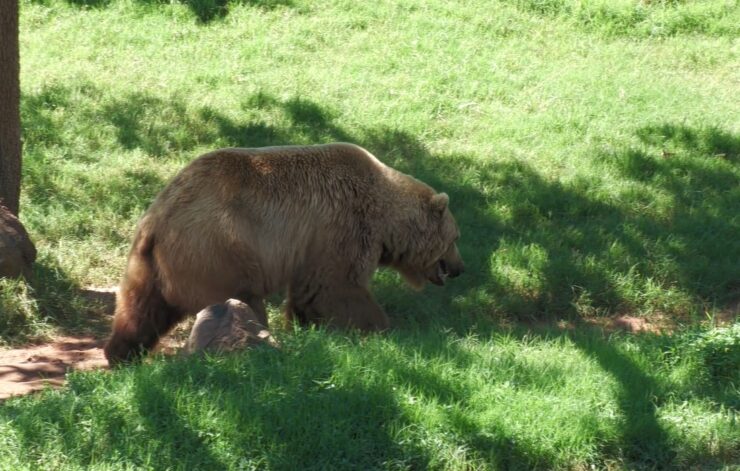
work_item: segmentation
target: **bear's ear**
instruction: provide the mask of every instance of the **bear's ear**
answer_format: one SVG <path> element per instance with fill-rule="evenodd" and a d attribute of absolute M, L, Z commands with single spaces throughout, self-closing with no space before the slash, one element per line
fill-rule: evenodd
<path fill-rule="evenodd" d="M 441 215 L 447 207 L 449 202 L 449 196 L 445 193 L 440 193 L 434 195 L 431 200 L 431 210 Z"/>

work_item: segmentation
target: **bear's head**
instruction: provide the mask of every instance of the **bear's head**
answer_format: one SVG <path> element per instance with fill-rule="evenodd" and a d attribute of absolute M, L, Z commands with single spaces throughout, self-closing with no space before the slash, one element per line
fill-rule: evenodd
<path fill-rule="evenodd" d="M 457 247 L 456 242 L 459 237 L 460 232 L 453 216 L 449 209 L 449 196 L 443 192 L 426 198 L 421 207 L 422 214 L 419 220 L 415 223 L 416 230 L 409 244 L 404 251 L 394 258 L 390 265 L 399 271 L 407 282 L 416 289 L 421 289 L 427 281 L 439 286 L 444 285 L 448 277 L 455 278 L 464 272 L 464 264 Z"/>

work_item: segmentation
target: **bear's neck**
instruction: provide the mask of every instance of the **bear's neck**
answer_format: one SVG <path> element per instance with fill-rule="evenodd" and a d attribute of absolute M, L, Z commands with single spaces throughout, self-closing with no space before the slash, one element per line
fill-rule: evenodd
<path fill-rule="evenodd" d="M 382 247 L 380 258 L 380 264 L 385 266 L 390 265 L 402 265 L 410 262 L 409 258 L 413 250 L 414 240 L 409 238 L 409 234 L 413 233 L 413 225 L 408 221 L 400 221 L 388 220 L 386 223 L 386 229 L 381 239 Z"/>
<path fill-rule="evenodd" d="M 383 228 L 381 232 L 382 248 L 380 258 L 380 265 L 396 265 L 408 263 L 410 254 L 415 253 L 416 236 L 409 236 L 413 234 L 418 234 L 419 227 L 424 225 L 424 214 L 420 207 L 422 199 L 431 197 L 434 193 L 428 186 L 409 176 L 389 167 L 384 167 L 384 178 L 378 195 L 383 202 L 380 206 L 383 220 Z"/>

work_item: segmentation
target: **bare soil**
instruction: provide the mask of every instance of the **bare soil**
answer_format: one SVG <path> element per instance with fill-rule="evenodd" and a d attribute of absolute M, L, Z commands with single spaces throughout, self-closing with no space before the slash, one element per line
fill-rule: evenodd
<path fill-rule="evenodd" d="M 0 401 L 11 397 L 24 395 L 50 387 L 60 387 L 64 385 L 68 371 L 78 370 L 109 369 L 102 349 L 108 333 L 108 326 L 103 331 L 96 324 L 88 332 L 78 335 L 66 333 L 57 335 L 45 342 L 7 349 L 0 348 Z M 87 288 L 82 294 L 102 308 L 111 318 L 114 310 L 116 287 L 109 288 Z M 187 336 L 192 322 L 184 322 L 161 341 L 158 350 L 165 354 L 173 354 L 179 351 Z M 94 323 L 99 323 L 100 319 L 96 319 Z"/>
<path fill-rule="evenodd" d="M 79 337 L 61 336 L 56 338 L 50 343 L 0 351 L 0 400 L 17 395 L 22 395 L 45 388 L 49 386 L 58 387 L 64 384 L 66 374 L 70 369 L 83 370 L 107 368 L 107 362 L 104 357 L 102 349 L 105 340 L 87 336 Z"/>

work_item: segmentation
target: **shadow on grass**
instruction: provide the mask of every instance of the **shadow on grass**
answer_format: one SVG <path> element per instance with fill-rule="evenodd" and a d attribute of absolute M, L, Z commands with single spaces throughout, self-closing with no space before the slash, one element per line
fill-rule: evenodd
<path fill-rule="evenodd" d="M 666 351 L 680 351 L 682 355 L 691 355 L 683 336 L 646 333 L 614 338 L 598 328 L 583 326 L 575 331 L 551 327 L 503 329 L 491 323 L 474 326 L 471 331 L 477 339 L 485 340 L 504 337 L 521 345 L 538 345 L 550 343 L 576 349 L 595 362 L 604 373 L 615 380 L 616 385 L 603 385 L 613 396 L 617 417 L 606 421 L 600 410 L 605 405 L 590 395 L 583 397 L 584 409 L 562 416 L 562 429 L 567 430 L 556 446 L 569 447 L 568 438 L 580 436 L 578 448 L 588 449 L 588 443 L 596 444 L 597 454 L 589 456 L 586 462 L 570 462 L 564 467 L 593 465 L 597 468 L 610 468 L 619 463 L 628 469 L 681 469 L 693 466 L 719 468 L 733 462 L 740 452 L 737 442 L 716 446 L 707 441 L 698 442 L 687 439 L 690 434 L 680 426 L 669 427 L 670 416 L 661 418 L 661 409 L 681 408 L 689 402 L 706 401 L 718 414 L 738 409 L 737 391 L 732 381 L 707 381 L 698 377 L 690 382 L 672 383 L 669 363 L 664 356 Z M 551 399 L 566 396 L 580 372 L 573 370 L 572 365 L 563 368 L 556 360 L 532 363 L 496 343 L 494 361 L 489 367 L 506 373 L 492 373 L 489 379 L 483 366 L 492 359 L 482 360 L 481 355 L 461 346 L 461 338 L 453 335 L 448 339 L 434 333 L 398 332 L 391 337 L 400 351 L 391 351 L 378 368 L 395 373 L 394 379 L 422 397 L 433 400 L 436 405 L 435 414 L 443 417 L 444 426 L 473 457 L 481 459 L 499 469 L 550 469 L 563 467 L 563 457 L 550 448 L 510 430 L 500 419 L 472 420 L 476 413 L 459 414 L 458 407 L 462 404 L 475 411 L 478 407 L 469 383 L 456 381 L 454 376 L 440 377 L 430 366 L 442 361 L 452 363 L 463 372 L 476 367 L 482 376 L 474 381 L 504 382 L 516 392 L 531 391 L 537 396 L 536 403 L 543 407 L 558 407 L 548 403 Z M 583 372 L 587 382 L 597 380 L 591 373 Z"/>
<path fill-rule="evenodd" d="M 668 469 L 673 467 L 676 455 L 675 444 L 669 441 L 669 436 L 658 421 L 656 402 L 661 402 L 666 396 L 654 379 L 631 359 L 608 341 L 599 341 L 591 337 L 575 334 L 570 337 L 578 348 L 590 357 L 597 361 L 603 370 L 615 378 L 619 383 L 616 400 L 623 419 L 620 429 L 621 435 L 618 442 L 609 453 L 613 456 L 618 456 L 631 465 L 643 469 Z"/>
<path fill-rule="evenodd" d="M 34 264 L 32 277 L 28 280 L 9 280 L 0 287 L 0 339 L 4 345 L 14 346 L 43 341 L 50 332 L 49 327 L 54 328 L 55 334 L 70 335 L 92 335 L 99 338 L 109 331 L 115 296 L 114 292 L 102 292 L 83 289 L 67 276 L 63 269 L 52 261 L 47 259 L 38 261 Z"/>
<path fill-rule="evenodd" d="M 462 230 L 461 250 L 469 265 L 468 282 L 456 280 L 443 290 L 427 289 L 430 302 L 422 306 L 434 312 L 468 312 L 524 318 L 562 317 L 642 311 L 674 315 L 700 310 L 705 305 L 726 305 L 738 296 L 740 269 L 735 261 L 740 253 L 738 211 L 740 180 L 731 165 L 738 160 L 738 136 L 716 128 L 697 129 L 671 124 L 650 125 L 635 130 L 644 148 L 626 147 L 594 158 L 603 165 L 603 172 L 628 183 L 619 194 L 603 194 L 607 178 L 594 172 L 565 181 L 553 180 L 526 163 L 499 156 L 483 159 L 465 155 L 432 153 L 415 137 L 398 129 L 376 128 L 350 131 L 337 124 L 338 116 L 327 108 L 304 98 L 279 99 L 260 92 L 244 100 L 239 118 L 208 107 L 194 109 L 182 98 L 163 99 L 140 93 L 106 99 L 101 91 L 87 84 L 76 93 L 59 86 L 48 87 L 37 94 L 23 97 L 23 121 L 28 163 L 24 184 L 34 206 L 85 205 L 74 192 L 55 183 L 55 169 L 68 163 L 45 159 L 46 148 L 65 148 L 77 131 L 54 115 L 56 109 L 80 109 L 79 121 L 99 123 L 98 132 L 112 132 L 120 148 L 138 149 L 158 159 L 224 146 L 256 147 L 270 145 L 349 141 L 361 144 L 387 163 L 451 194 L 451 203 Z M 156 174 L 132 169 L 112 182 L 93 182 L 87 174 L 76 175 L 82 188 L 93 187 L 103 201 L 120 213 L 141 212 L 163 184 Z M 384 298 L 405 315 L 416 308 L 398 296 L 395 281 L 376 283 Z M 639 291 L 662 290 L 647 306 Z M 85 162 L 89 157 L 80 153 L 65 158 Z"/>
<path fill-rule="evenodd" d="M 407 358 L 390 353 L 375 357 L 370 362 L 356 365 L 357 376 L 337 372 L 343 355 L 340 350 L 332 349 L 325 335 L 309 334 L 289 339 L 297 344 L 285 346 L 283 352 L 267 349 L 239 356 L 214 357 L 188 362 L 167 362 L 138 377 L 134 401 L 148 424 L 147 431 L 155 437 L 166 437 L 154 446 L 166 448 L 182 433 L 185 437 L 215 437 L 210 440 L 193 439 L 187 453 L 171 457 L 190 466 L 203 463 L 193 463 L 192 450 L 223 447 L 223 443 L 244 443 L 241 461 L 275 469 L 378 469 L 382 468 L 429 469 L 442 465 L 439 443 L 434 444 L 417 428 L 423 426 L 398 401 L 399 396 L 393 391 L 398 384 L 410 385 L 414 393 L 427 397 L 435 397 L 443 404 L 460 404 L 468 400 L 465 390 L 458 384 L 450 383 L 420 368 L 409 367 Z M 463 446 L 469 459 L 506 469 L 545 469 L 551 457 L 539 456 L 534 450 L 524 449 L 503 431 L 484 435 L 463 417 L 451 416 L 447 423 L 455 433 L 444 445 Z M 198 417 L 194 410 L 222 415 L 217 427 L 212 424 L 184 424 L 178 416 Z M 160 464 L 165 467 L 174 462 L 163 458 Z M 423 354 L 435 357 L 432 349 Z M 156 457 L 172 452 L 166 449 Z M 207 449 L 204 454 L 208 458 L 212 453 Z"/>
<path fill-rule="evenodd" d="M 228 16 L 229 8 L 234 5 L 249 5 L 263 9 L 272 9 L 282 6 L 292 6 L 291 0 L 176 0 L 180 3 L 187 6 L 198 20 L 200 22 L 204 24 Z M 66 0 L 69 4 L 85 8 L 104 8 L 111 4 L 113 0 Z M 134 2 L 143 5 L 152 6 L 171 4 L 171 0 L 134 0 Z M 32 0 L 38 3 L 44 4 L 46 0 Z"/>
<path fill-rule="evenodd" d="M 262 347 L 243 354 L 157 361 L 152 365 L 130 368 L 113 375 L 80 375 L 72 378 L 69 393 L 48 395 L 27 404 L 13 403 L 3 408 L 0 418 L 12 418 L 13 443 L 20 441 L 22 455 L 30 460 L 62 451 L 66 460 L 86 467 L 121 461 L 159 469 L 178 465 L 191 469 L 227 469 L 250 466 L 274 469 L 423 469 L 479 465 L 496 469 L 542 469 L 619 463 L 629 469 L 675 469 L 682 438 L 665 431 L 658 420 L 658 408 L 682 392 L 667 391 L 631 353 L 591 332 L 505 332 L 515 343 L 549 341 L 566 338 L 616 380 L 615 399 L 618 410 L 616 437 L 609 427 L 592 426 L 587 422 L 604 420 L 593 397 L 585 397 L 584 410 L 575 415 L 559 414 L 566 432 L 559 438 L 577 451 L 583 442 L 597 444 L 599 453 L 588 456 L 585 462 L 573 461 L 555 445 L 537 443 L 538 432 L 521 434 L 519 426 L 537 428 L 539 424 L 521 424 L 554 407 L 554 403 L 536 401 L 532 406 L 545 408 L 521 419 L 498 411 L 492 416 L 480 419 L 475 412 L 488 410 L 474 394 L 473 384 L 464 372 L 474 364 L 481 368 L 479 356 L 441 333 L 429 335 L 401 331 L 391 334 L 385 346 L 374 345 L 363 357 L 343 351 L 361 344 L 320 333 L 304 333 L 286 338 L 282 351 Z M 492 382 L 507 383 L 509 394 L 546 394 L 555 399 L 566 394 L 568 386 L 548 380 L 574 371 L 545 362 L 539 366 L 517 358 L 514 348 L 493 366 L 509 373 L 492 372 Z M 681 453 L 681 464 L 720 464 L 727 456 L 713 454 L 708 443 L 707 449 Z M 454 370 L 429 368 L 442 362 L 456 366 Z M 482 330 L 494 335 L 502 332 L 491 325 Z M 551 421 L 541 434 L 555 426 Z"/>
<path fill-rule="evenodd" d="M 34 263 L 32 276 L 27 280 L 9 280 L 4 286 L 0 286 L 0 341 L 9 346 L 23 345 L 47 340 L 47 335 L 52 333 L 49 328 L 54 330 L 53 334 L 70 335 L 91 335 L 100 338 L 108 332 L 115 302 L 115 292 L 108 290 L 93 290 L 82 287 L 72 280 L 58 263 L 48 257 L 42 257 Z"/>
<path fill-rule="evenodd" d="M 187 423 L 183 418 L 183 414 L 177 411 L 176 400 L 167 390 L 170 382 L 174 380 L 176 385 L 177 378 L 158 378 L 157 380 L 137 381 L 135 385 L 134 401 L 138 408 L 139 415 L 143 420 L 149 436 L 149 446 L 156 450 L 157 460 L 161 460 L 162 465 L 160 469 L 169 467 L 176 463 L 184 464 L 182 459 L 185 455 L 191 458 L 186 466 L 190 469 L 227 469 L 227 466 L 214 455 L 207 443 L 209 437 L 201 430 L 197 430 L 195 426 Z"/>
<path fill-rule="evenodd" d="M 605 174 L 615 173 L 631 185 L 615 197 L 601 192 L 609 177 L 599 175 L 579 176 L 567 182 L 551 180 L 526 163 L 510 160 L 475 160 L 463 155 L 433 155 L 412 137 L 395 131 L 373 130 L 356 139 L 383 160 L 450 194 L 452 207 L 462 231 L 461 252 L 470 265 L 466 277 L 474 278 L 468 282 L 455 280 L 442 291 L 426 290 L 433 302 L 423 308 L 455 315 L 480 310 L 483 303 L 489 310 L 485 313 L 520 318 L 567 318 L 641 311 L 685 318 L 709 306 L 729 306 L 738 296 L 740 241 L 735 235 L 740 231 L 740 179 L 730 163 L 738 154 L 738 138 L 720 130 L 681 130 L 684 134 L 698 137 L 690 146 L 682 139 L 670 147 L 675 156 L 664 159 L 658 151 L 626 149 L 603 157 Z M 663 290 L 646 304 L 640 292 Z M 654 210 L 656 197 L 662 197 L 667 209 Z M 383 285 L 383 298 L 396 299 Z"/>
<path fill-rule="evenodd" d="M 389 387 L 381 381 L 370 381 L 360 378 L 340 384 L 334 384 L 335 354 L 320 336 L 302 337 L 300 345 L 286 353 L 267 349 L 250 352 L 248 357 L 211 357 L 192 362 L 169 362 L 162 364 L 152 373 L 144 373 L 137 381 L 135 400 L 142 417 L 147 417 L 149 434 L 165 437 L 157 446 L 173 456 L 160 458 L 161 467 L 167 467 L 176 462 L 194 466 L 209 466 L 206 462 L 193 462 L 201 453 L 192 451 L 204 449 L 203 455 L 211 462 L 217 460 L 210 451 L 217 443 L 231 445 L 242 444 L 237 462 L 220 462 L 219 469 L 249 465 L 273 469 L 378 469 L 393 463 L 416 469 L 426 469 L 429 462 L 424 450 L 395 442 L 387 425 L 401 414 Z M 193 410 L 217 414 L 221 419 L 216 426 L 206 423 L 183 423 L 179 416 L 200 417 Z M 186 394 L 177 399 L 173 391 L 187 383 Z M 173 442 L 184 445 L 187 453 L 178 453 L 172 446 Z M 187 446 L 179 439 L 182 433 L 191 444 Z"/>
<path fill-rule="evenodd" d="M 587 32 L 601 33 L 606 36 L 651 37 L 692 33 L 722 36 L 727 35 L 736 35 L 736 29 L 733 22 L 733 10 L 731 6 L 719 3 L 705 5 L 700 11 L 692 7 L 692 2 L 680 0 L 670 0 L 659 2 L 636 3 L 600 2 L 596 1 L 574 2 L 559 0 L 503 0 L 519 10 L 539 17 L 564 20 Z"/>
<path fill-rule="evenodd" d="M 445 315 L 444 325 L 460 324 L 462 330 L 476 318 L 504 317 L 521 319 L 568 318 L 639 311 L 686 318 L 708 307 L 729 305 L 740 295 L 739 238 L 740 180 L 733 166 L 740 152 L 739 137 L 717 128 L 696 129 L 674 124 L 647 125 L 634 131 L 645 146 L 621 148 L 594 156 L 604 171 L 586 173 L 566 181 L 551 179 L 527 163 L 500 156 L 481 158 L 453 153 L 431 153 L 419 139 L 402 131 L 386 128 L 350 130 L 338 124 L 337 113 L 306 98 L 279 99 L 263 92 L 244 98 L 238 117 L 209 107 L 194 108 L 177 95 L 167 100 L 141 93 L 110 98 L 90 84 L 73 91 L 56 85 L 22 98 L 23 130 L 27 140 L 24 188 L 34 206 L 51 212 L 56 207 L 88 207 L 93 200 L 119 214 L 141 214 L 164 184 L 159 176 L 147 170 L 125 170 L 122 175 L 97 180 L 82 172 L 73 176 L 80 181 L 76 187 L 58 185 L 54 175 L 71 160 L 86 163 L 90 157 L 83 152 L 66 156 L 64 161 L 47 159 L 47 149 L 73 147 L 71 140 L 77 132 L 90 134 L 89 122 L 97 123 L 97 133 L 109 133 L 121 149 L 139 150 L 156 159 L 182 158 L 199 149 L 235 146 L 245 147 L 347 141 L 361 144 L 385 162 L 451 195 L 451 206 L 462 231 L 460 250 L 469 267 L 465 277 L 452 281 L 445 289 L 428 288 L 423 296 L 409 296 L 392 276 L 380 276 L 375 282 L 376 293 L 399 326 L 421 324 Z M 78 115 L 62 121 L 55 113 L 56 109 L 79 110 Z M 608 195 L 603 190 L 615 178 L 624 184 Z M 75 236 L 85 237 L 89 224 L 74 224 Z"/>
<path fill-rule="evenodd" d="M 45 322 L 59 328 L 59 332 L 63 335 L 91 334 L 99 338 L 107 333 L 110 328 L 110 318 L 115 300 L 115 293 L 91 292 L 78 285 L 66 275 L 63 268 L 48 260 L 35 264 L 33 278 L 30 282 L 39 311 Z"/>
<path fill-rule="evenodd" d="M 652 402 L 653 395 L 658 395 L 655 384 L 650 377 L 612 346 L 590 334 L 571 334 L 543 328 L 538 335 L 520 328 L 506 333 L 518 342 L 559 338 L 564 337 L 574 341 L 577 347 L 590 357 L 596 359 L 604 370 L 620 382 L 617 403 L 625 421 L 621 425 L 622 435 L 617 438 L 601 436 L 583 436 L 584 440 L 610 444 L 600 457 L 599 461 L 617 460 L 634 465 L 646 465 L 659 468 L 670 466 L 673 455 L 664 430 L 658 425 L 655 407 Z M 396 338 L 401 348 L 409 357 L 401 356 L 393 366 L 403 373 L 403 380 L 422 395 L 439 401 L 446 412 L 445 423 L 474 456 L 496 465 L 496 469 L 551 469 L 558 466 L 556 456 L 536 443 L 529 443 L 521 436 L 512 436 L 504 430 L 483 426 L 468 416 L 459 414 L 452 405 L 468 403 L 471 395 L 456 383 L 439 388 L 439 378 L 427 370 L 420 375 L 408 374 L 408 358 L 420 355 L 431 364 L 443 358 L 454 363 L 463 371 L 481 360 L 455 342 L 420 342 L 418 338 L 401 336 Z M 549 367 L 545 370 L 522 362 L 514 356 L 503 354 L 492 367 L 507 371 L 506 382 L 516 390 L 546 391 L 557 396 L 557 391 L 565 387 L 563 375 L 571 373 Z M 484 339 L 501 334 L 502 330 L 491 324 L 475 327 L 475 335 Z M 563 428 L 571 429 L 588 414 L 569 418 L 569 423 L 562 423 Z"/>
<path fill-rule="evenodd" d="M 298 98 L 283 100 L 261 93 L 248 98 L 243 105 L 244 117 L 236 118 L 209 108 L 193 109 L 182 99 L 165 100 L 136 93 L 87 112 L 114 130 L 117 143 L 124 149 L 140 149 L 158 160 L 201 147 L 281 145 L 349 141 L 362 145 L 387 163 L 448 193 L 462 232 L 460 249 L 469 266 L 466 274 L 443 289 L 430 288 L 422 295 L 411 295 L 388 276 L 375 281 L 375 292 L 400 332 L 429 331 L 443 326 L 460 336 L 472 331 L 484 335 L 496 332 L 496 318 L 575 318 L 596 313 L 616 313 L 641 307 L 624 287 L 624 283 L 655 283 L 666 291 L 675 287 L 696 302 L 722 305 L 737 295 L 738 216 L 738 180 L 730 165 L 738 159 L 738 137 L 720 130 L 690 128 L 668 124 L 644 127 L 635 132 L 646 148 L 627 148 L 602 156 L 603 170 L 635 185 L 616 198 L 601 194 L 602 175 L 581 176 L 567 182 L 552 180 L 527 163 L 498 158 L 483 160 L 460 154 L 432 154 L 416 137 L 398 130 L 379 128 L 350 131 L 338 125 L 336 114 L 315 102 Z M 154 410 L 140 410 L 154 436 L 166 423 L 183 430 L 185 441 L 195 448 L 207 446 L 196 426 L 177 419 L 177 399 L 163 385 L 179 381 L 186 374 L 212 374 L 198 380 L 204 398 L 218 390 L 217 397 L 202 400 L 234 411 L 232 427 L 239 433 L 241 422 L 256 424 L 260 435 L 252 437 L 267 455 L 270 466 L 280 467 L 307 459 L 332 464 L 361 460 L 369 466 L 411 460 L 407 467 L 426 468 L 431 458 L 424 452 L 398 443 L 386 423 L 403 412 L 385 383 L 331 386 L 332 361 L 324 351 L 307 358 L 322 358 L 321 363 L 301 363 L 307 368 L 318 368 L 314 374 L 294 376 L 282 360 L 238 374 L 218 367 L 211 373 L 167 363 L 150 384 L 138 387 L 138 402 L 153 398 Z M 616 399 L 624 421 L 620 438 L 606 454 L 636 466 L 671 467 L 676 451 L 656 415 L 656 399 L 666 396 L 657 382 L 628 356 L 608 342 L 575 336 L 571 340 L 620 384 Z M 526 463 L 547 468 L 553 458 L 519 446 L 505 433 L 483 436 L 463 417 L 450 417 L 447 423 L 477 456 L 495 460 L 502 468 Z M 386 359 L 386 366 L 397 369 L 406 381 L 444 403 L 466 401 L 466 390 L 429 372 L 409 367 L 403 360 Z M 46 145 L 64 145 L 66 135 L 44 110 L 50 97 L 24 97 L 24 124 L 43 138 L 35 146 L 39 156 Z M 115 193 L 134 193 L 149 201 L 164 183 L 153 176 L 129 174 L 116 183 Z M 38 172 L 31 175 L 31 204 L 43 206 L 64 188 L 47 188 L 47 177 Z M 451 353 L 412 339 L 401 348 L 430 359 Z M 326 456 L 317 456 L 328 431 L 358 440 L 360 448 L 343 441 Z M 648 210 L 655 194 L 666 198 L 672 209 L 657 216 Z M 276 389 L 268 396 L 255 395 L 254 382 L 270 377 Z M 670 298 L 654 309 L 686 313 L 687 305 L 672 306 Z M 224 464 L 222 458 L 204 453 L 204 466 Z M 175 459 L 174 444 L 161 442 L 164 454 Z M 346 417 L 359 417 L 373 425 L 363 429 Z M 297 430 L 294 424 L 315 424 L 320 430 Z M 460 362 L 473 361 L 462 351 L 453 354 Z M 252 385 L 246 392 L 236 385 L 245 381 Z M 513 273 L 522 279 L 512 284 Z"/>

